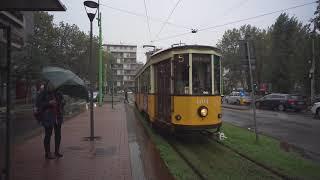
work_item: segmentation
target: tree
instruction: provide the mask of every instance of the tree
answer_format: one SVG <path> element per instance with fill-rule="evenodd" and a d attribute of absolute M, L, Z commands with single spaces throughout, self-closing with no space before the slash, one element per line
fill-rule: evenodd
<path fill-rule="evenodd" d="M 282 13 L 277 19 L 275 23 L 271 28 L 271 53 L 271 57 L 270 62 L 268 68 L 270 68 L 272 76 L 268 78 L 272 82 L 275 92 L 283 92 L 287 93 L 295 91 L 295 89 L 298 89 L 303 86 L 303 78 L 307 71 L 307 61 L 310 57 L 308 51 L 310 50 L 310 46 L 307 45 L 309 40 L 308 36 L 309 30 L 308 26 L 304 26 L 294 17 L 289 18 L 289 17 L 286 13 Z"/>
<path fill-rule="evenodd" d="M 318 4 L 315 12 L 314 13 L 315 17 L 310 21 L 315 24 L 316 28 L 316 29 L 320 30 L 320 1 L 318 0 L 317 3 Z"/>
<path fill-rule="evenodd" d="M 219 42 L 217 46 L 221 49 L 223 56 L 222 66 L 228 70 L 226 76 L 228 80 L 225 84 L 226 88 L 230 90 L 238 84 L 244 88 L 250 89 L 250 79 L 248 69 L 245 69 L 242 65 L 245 59 L 239 55 L 244 53 L 240 52 L 239 45 L 240 40 L 244 40 L 249 39 L 254 43 L 256 51 L 256 69 L 254 72 L 256 75 L 255 81 L 261 81 L 262 75 L 263 63 L 266 56 L 266 48 L 263 44 L 265 43 L 267 34 L 266 31 L 263 31 L 253 26 L 249 25 L 244 25 L 237 29 L 227 30 L 224 34 L 222 38 Z"/>
<path fill-rule="evenodd" d="M 114 75 L 112 71 L 112 64 L 116 63 L 116 60 L 112 54 L 107 52 L 104 52 L 103 57 L 105 63 L 106 73 L 106 80 L 108 87 L 109 91 L 110 89 L 110 85 L 111 85 L 113 81 Z"/>
<path fill-rule="evenodd" d="M 57 40 L 58 35 L 53 23 L 53 15 L 49 15 L 48 13 L 44 12 L 34 12 L 34 31 L 33 36 L 29 37 L 25 47 L 20 51 L 14 53 L 13 63 L 16 76 L 19 78 L 27 76 L 34 78 L 38 78 L 42 67 L 49 63 L 50 59 L 48 58 L 55 48 L 56 38 Z"/>
<path fill-rule="evenodd" d="M 51 15 L 46 12 L 34 12 L 34 34 L 29 39 L 22 51 L 16 53 L 15 69 L 17 76 L 22 76 L 33 75 L 32 78 L 38 78 L 42 68 L 45 66 L 56 66 L 69 69 L 84 79 L 88 79 L 89 66 L 89 48 L 90 40 L 89 36 L 79 29 L 79 27 L 75 25 L 71 25 L 67 23 L 61 22 L 57 26 L 53 22 L 53 15 Z M 98 37 L 93 37 L 93 60 L 92 64 L 93 72 L 98 72 Z"/>

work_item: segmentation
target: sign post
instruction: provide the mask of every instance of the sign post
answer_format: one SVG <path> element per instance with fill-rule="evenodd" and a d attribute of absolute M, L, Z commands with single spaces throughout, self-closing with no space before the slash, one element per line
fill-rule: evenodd
<path fill-rule="evenodd" d="M 256 140 L 257 143 L 259 138 L 258 135 L 258 131 L 256 119 L 256 114 L 255 95 L 255 91 L 253 79 L 253 75 L 252 70 L 255 69 L 255 63 L 254 48 L 252 40 L 250 44 L 250 40 L 241 40 L 240 43 L 240 52 L 242 55 L 242 57 L 245 57 L 245 60 L 241 60 L 243 61 L 243 66 L 244 68 L 248 68 L 250 75 L 251 93 L 251 101 L 253 112 L 254 129 Z"/>

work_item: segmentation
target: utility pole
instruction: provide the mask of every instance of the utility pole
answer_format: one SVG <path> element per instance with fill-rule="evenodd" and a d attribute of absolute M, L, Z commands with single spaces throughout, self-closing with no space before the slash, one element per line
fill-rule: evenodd
<path fill-rule="evenodd" d="M 315 31 L 316 27 L 314 22 L 314 27 L 312 41 L 312 60 L 310 72 L 311 78 L 311 90 L 310 94 L 311 98 L 311 103 L 313 103 L 315 92 L 315 43 L 316 33 Z"/>
<path fill-rule="evenodd" d="M 99 29 L 99 106 L 102 106 L 103 98 L 103 70 L 102 53 L 102 29 L 101 16 L 100 7 L 99 5 L 98 12 L 98 19 L 97 17 Z"/>
<path fill-rule="evenodd" d="M 255 104 L 254 89 L 253 81 L 252 68 L 250 54 L 251 56 L 250 51 L 249 40 L 246 41 L 246 46 L 248 58 L 249 70 L 250 74 L 251 88 L 251 96 L 252 102 L 253 114 L 254 126 L 254 130 L 256 138 L 256 142 L 258 142 L 258 132 L 256 118 L 256 108 Z"/>

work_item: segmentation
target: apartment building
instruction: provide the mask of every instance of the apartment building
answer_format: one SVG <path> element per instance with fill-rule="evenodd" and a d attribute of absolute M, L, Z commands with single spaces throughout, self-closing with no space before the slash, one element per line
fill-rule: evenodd
<path fill-rule="evenodd" d="M 118 91 L 123 90 L 127 88 L 128 89 L 134 90 L 134 77 L 139 68 L 143 67 L 143 63 L 138 63 L 137 60 L 137 46 L 135 45 L 110 44 L 106 44 L 102 46 L 104 46 L 104 50 L 112 54 L 116 61 L 112 66 L 113 85 L 115 91 Z M 107 83 L 107 88 L 112 86 L 108 85 Z"/>

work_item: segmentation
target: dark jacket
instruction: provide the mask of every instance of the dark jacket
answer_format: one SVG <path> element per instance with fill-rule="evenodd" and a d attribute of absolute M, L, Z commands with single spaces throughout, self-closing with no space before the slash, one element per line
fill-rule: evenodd
<path fill-rule="evenodd" d="M 58 92 L 49 92 L 45 90 L 44 89 L 38 96 L 36 100 L 36 104 L 39 114 L 39 118 L 41 122 L 42 125 L 46 127 L 52 126 L 56 123 L 62 124 L 63 120 L 63 111 L 65 103 L 62 94 Z M 49 103 L 49 101 L 55 99 L 56 99 L 56 106 Z"/>

